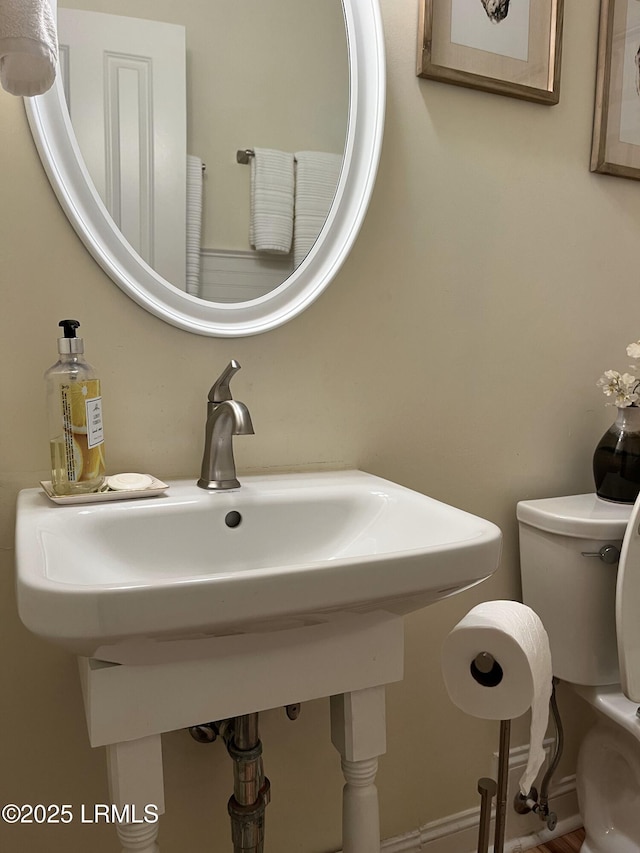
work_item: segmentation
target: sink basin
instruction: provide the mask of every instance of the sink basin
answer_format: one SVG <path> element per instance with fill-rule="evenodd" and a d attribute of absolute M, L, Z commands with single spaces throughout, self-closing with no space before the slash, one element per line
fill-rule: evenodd
<path fill-rule="evenodd" d="M 53 505 L 39 488 L 22 491 L 18 499 L 16 549 L 18 609 L 23 622 L 31 631 L 80 655 L 92 656 L 104 645 L 172 638 L 199 638 L 279 630 L 321 623 L 372 610 L 404 615 L 481 581 L 496 571 L 502 534 L 494 524 L 390 482 L 359 471 L 246 476 L 239 491 L 211 493 L 197 488 L 194 481 L 172 481 L 165 496 L 69 506 Z"/>

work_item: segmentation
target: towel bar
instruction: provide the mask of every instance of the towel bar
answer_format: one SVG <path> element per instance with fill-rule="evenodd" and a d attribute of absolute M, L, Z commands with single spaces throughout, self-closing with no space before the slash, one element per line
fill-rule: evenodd
<path fill-rule="evenodd" d="M 236 160 L 238 164 L 246 165 L 250 163 L 250 159 L 256 155 L 253 149 L 239 149 L 236 153 Z"/>

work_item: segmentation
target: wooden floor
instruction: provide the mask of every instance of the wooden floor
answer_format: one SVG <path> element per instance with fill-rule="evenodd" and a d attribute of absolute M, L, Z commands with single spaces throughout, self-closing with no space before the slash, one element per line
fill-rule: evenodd
<path fill-rule="evenodd" d="M 531 849 L 526 853 L 578 853 L 585 837 L 584 829 L 579 829 L 565 836 L 555 839 L 544 844 Z"/>

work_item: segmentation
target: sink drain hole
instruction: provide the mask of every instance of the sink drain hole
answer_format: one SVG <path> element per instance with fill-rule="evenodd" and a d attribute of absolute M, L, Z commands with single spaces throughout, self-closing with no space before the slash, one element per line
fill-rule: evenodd
<path fill-rule="evenodd" d="M 235 511 L 230 511 L 225 517 L 225 524 L 231 528 L 235 528 L 239 526 L 242 520 L 242 516 L 239 512 Z"/>

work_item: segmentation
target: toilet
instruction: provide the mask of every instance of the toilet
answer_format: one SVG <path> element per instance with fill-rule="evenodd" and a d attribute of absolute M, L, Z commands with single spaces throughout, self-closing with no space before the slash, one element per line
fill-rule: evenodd
<path fill-rule="evenodd" d="M 554 675 L 566 682 L 598 711 L 598 721 L 583 741 L 578 758 L 577 791 L 586 836 L 581 853 L 638 853 L 640 849 L 640 718 L 637 713 L 640 700 L 640 498 L 634 506 L 605 501 L 591 494 L 519 502 L 516 510 L 519 524 L 523 601 L 539 615 L 549 636 Z"/>

